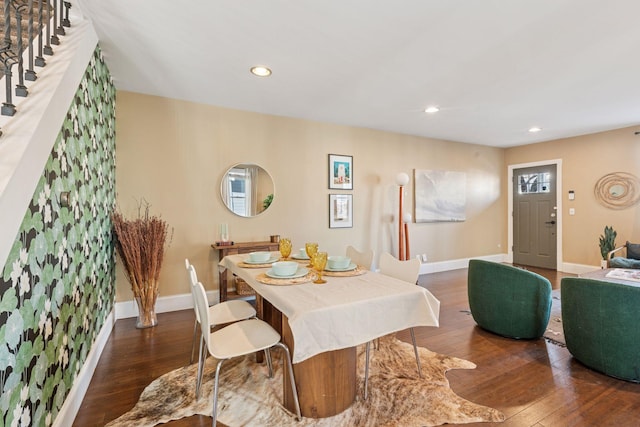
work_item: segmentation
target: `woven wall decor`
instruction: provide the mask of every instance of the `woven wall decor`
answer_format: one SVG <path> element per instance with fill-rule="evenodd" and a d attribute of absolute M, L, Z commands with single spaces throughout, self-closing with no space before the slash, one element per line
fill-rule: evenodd
<path fill-rule="evenodd" d="M 640 181 L 634 174 L 623 172 L 615 172 L 606 175 L 599 179 L 595 185 L 594 190 L 594 194 L 599 203 L 608 208 L 619 210 L 628 208 L 636 204 L 640 199 Z"/>

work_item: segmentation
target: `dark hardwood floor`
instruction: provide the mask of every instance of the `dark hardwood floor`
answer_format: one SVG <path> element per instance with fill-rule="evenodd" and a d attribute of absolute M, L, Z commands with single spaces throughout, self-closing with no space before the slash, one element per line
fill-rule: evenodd
<path fill-rule="evenodd" d="M 495 426 L 640 426 L 640 385 L 610 378 L 585 367 L 571 357 L 566 348 L 549 343 L 542 339 L 530 341 L 511 340 L 494 335 L 477 327 L 468 311 L 466 280 L 467 269 L 422 276 L 420 282 L 441 301 L 440 328 L 415 328 L 418 344 L 437 352 L 459 357 L 474 362 L 478 367 L 473 370 L 451 370 L 447 375 L 452 388 L 459 395 L 476 403 L 496 408 L 506 414 L 506 421 Z M 78 415 L 74 426 L 102 426 L 132 408 L 144 387 L 160 375 L 189 362 L 191 339 L 194 318 L 192 310 L 159 314 L 159 325 L 153 329 L 136 330 L 134 319 L 118 320 L 104 351 Z M 210 426 L 211 417 L 196 416 L 167 424 L 171 426 Z M 532 270 L 549 278 L 554 289 L 559 289 L 562 273 L 531 268 Z M 410 342 L 408 332 L 401 332 L 399 338 Z M 468 426 L 489 426 L 493 423 L 476 423 Z"/>

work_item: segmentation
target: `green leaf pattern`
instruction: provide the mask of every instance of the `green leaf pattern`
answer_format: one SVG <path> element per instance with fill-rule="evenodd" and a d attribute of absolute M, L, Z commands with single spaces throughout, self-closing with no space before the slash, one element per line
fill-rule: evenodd
<path fill-rule="evenodd" d="M 52 425 L 113 305 L 115 290 L 114 248 L 112 240 L 110 215 L 115 203 L 115 88 L 98 46 L 87 68 L 70 107 L 33 196 L 0 277 L 0 426 L 48 426 Z M 69 206 L 61 206 L 59 199 L 62 191 L 70 191 Z"/>

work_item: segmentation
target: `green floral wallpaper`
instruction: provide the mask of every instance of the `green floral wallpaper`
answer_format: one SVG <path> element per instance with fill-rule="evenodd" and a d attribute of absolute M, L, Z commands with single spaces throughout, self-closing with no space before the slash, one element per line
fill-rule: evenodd
<path fill-rule="evenodd" d="M 34 194 L 0 278 L 0 426 L 50 426 L 60 409 L 113 305 L 115 289 L 114 249 L 112 244 L 110 214 L 115 202 L 115 90 L 99 48 L 97 48 L 77 91 Z M 60 193 L 70 192 L 68 207 L 60 205 Z"/>

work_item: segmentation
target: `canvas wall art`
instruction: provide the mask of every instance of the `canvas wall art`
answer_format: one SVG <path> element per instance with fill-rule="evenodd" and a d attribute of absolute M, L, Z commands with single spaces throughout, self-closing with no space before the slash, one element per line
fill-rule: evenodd
<path fill-rule="evenodd" d="M 426 170 L 414 169 L 415 219 L 416 223 L 427 222 L 454 222 L 465 221 L 466 187 L 466 176 L 465 172 L 434 170 Z"/>

